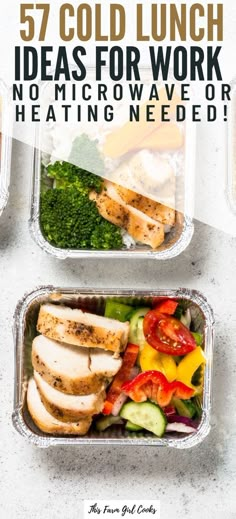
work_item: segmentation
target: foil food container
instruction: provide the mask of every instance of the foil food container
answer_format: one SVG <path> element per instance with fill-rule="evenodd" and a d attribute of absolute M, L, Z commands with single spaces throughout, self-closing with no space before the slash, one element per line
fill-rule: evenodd
<path fill-rule="evenodd" d="M 15 362 L 15 381 L 13 423 L 17 431 L 31 443 L 39 447 L 48 447 L 58 445 L 93 445 L 97 444 L 110 445 L 116 444 L 121 445 L 131 445 L 158 446 L 182 449 L 194 447 L 206 437 L 210 430 L 210 421 L 212 401 L 212 371 L 214 327 L 214 318 L 212 310 L 204 296 L 196 290 L 182 289 L 175 290 L 165 289 L 152 291 L 120 290 L 101 290 L 45 286 L 28 293 L 18 304 L 15 313 L 14 322 Z M 26 396 L 28 381 L 33 371 L 31 361 L 31 345 L 36 333 L 36 324 L 40 305 L 49 302 L 66 304 L 74 308 L 79 307 L 85 308 L 89 311 L 103 314 L 105 300 L 110 297 L 117 298 L 120 302 L 146 304 L 154 297 L 168 297 L 183 301 L 190 310 L 193 324 L 195 330 L 204 334 L 204 350 L 206 358 L 202 404 L 202 417 L 196 432 L 189 435 L 174 433 L 166 434 L 164 438 L 157 438 L 147 432 L 131 433 L 124 431 L 122 427 L 113 427 L 102 433 L 97 431 L 92 427 L 87 435 L 83 437 L 75 437 L 45 434 L 39 430 L 32 420 L 27 409 Z"/>
<path fill-rule="evenodd" d="M 186 249 L 190 242 L 194 231 L 193 220 L 194 198 L 196 130 L 195 125 L 186 119 L 184 153 L 183 175 L 176 176 L 176 189 L 179 193 L 181 198 L 181 211 L 176 211 L 176 222 L 170 232 L 166 233 L 164 242 L 158 249 L 152 250 L 147 246 L 138 244 L 129 248 L 124 248 L 120 250 L 86 250 L 64 249 L 54 246 L 47 241 L 42 232 L 40 224 L 40 202 L 42 159 L 45 154 L 43 148 L 43 144 L 45 133 L 45 129 L 41 125 L 37 128 L 33 161 L 33 169 L 31 209 L 29 225 L 31 234 L 35 242 L 46 252 L 60 259 L 72 258 L 74 259 L 88 257 L 103 258 L 107 257 L 116 258 L 124 258 L 128 257 L 132 258 L 155 258 L 161 260 L 172 258 L 178 255 Z M 48 101 L 47 84 L 42 87 L 42 95 Z"/>
<path fill-rule="evenodd" d="M 236 77 L 231 84 L 231 102 L 228 107 L 229 112 L 227 130 L 227 169 L 226 190 L 227 198 L 232 212 L 236 215 Z"/>
<path fill-rule="evenodd" d="M 12 140 L 10 136 L 11 122 L 11 113 L 9 109 L 8 91 L 3 82 L 0 79 L 0 131 L 1 135 L 0 154 L 0 216 L 7 203 L 9 195 L 10 176 L 11 160 L 11 154 Z"/>

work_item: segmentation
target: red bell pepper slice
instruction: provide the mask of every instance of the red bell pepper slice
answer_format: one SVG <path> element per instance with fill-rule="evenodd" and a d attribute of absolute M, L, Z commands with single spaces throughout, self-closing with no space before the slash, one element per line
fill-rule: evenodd
<path fill-rule="evenodd" d="M 122 385 L 122 391 L 134 401 L 137 402 L 143 402 L 148 399 L 156 403 L 163 408 L 169 405 L 174 395 L 178 398 L 183 399 L 189 399 L 193 396 L 194 390 L 191 388 L 180 382 L 173 382 L 169 383 L 165 376 L 160 372 L 153 370 L 138 374 L 133 380 L 127 382 Z"/>
<path fill-rule="evenodd" d="M 129 343 L 124 353 L 122 365 L 120 369 L 114 378 L 108 390 L 105 403 L 104 402 L 103 414 L 108 415 L 112 414 L 115 404 L 119 403 L 121 396 L 123 397 L 121 388 L 124 382 L 130 379 L 134 367 L 138 356 L 139 350 L 139 346 Z"/>
<path fill-rule="evenodd" d="M 144 335 L 147 342 L 155 349 L 166 354 L 179 356 L 184 355 L 195 349 L 197 345 L 193 336 L 186 326 L 180 321 L 174 317 L 161 314 L 158 309 L 150 310 L 144 317 L 143 326 Z"/>
<path fill-rule="evenodd" d="M 154 302 L 154 310 L 159 310 L 157 311 L 163 314 L 172 315 L 175 313 L 178 305 L 178 302 L 177 302 L 172 299 L 167 299 L 155 304 Z"/>

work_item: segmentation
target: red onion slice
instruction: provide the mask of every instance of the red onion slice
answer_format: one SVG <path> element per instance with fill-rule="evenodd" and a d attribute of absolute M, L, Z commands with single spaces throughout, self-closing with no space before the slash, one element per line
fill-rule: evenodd
<path fill-rule="evenodd" d="M 195 429 L 198 427 L 198 423 L 195 421 L 187 417 L 181 416 L 176 414 L 172 415 L 174 414 L 167 416 L 167 419 L 169 423 L 178 423 L 183 424 L 194 429 Z"/>
<path fill-rule="evenodd" d="M 189 434 L 195 432 L 199 423 L 187 417 L 181 416 L 176 414 L 172 414 L 172 415 L 167 416 L 168 423 L 166 429 L 167 432 L 176 432 Z"/>
<path fill-rule="evenodd" d="M 112 410 L 112 415 L 114 416 L 118 416 L 120 412 L 121 409 L 126 401 L 128 397 L 123 393 L 121 393 L 119 397 L 114 404 Z"/>
<path fill-rule="evenodd" d="M 172 422 L 174 423 L 169 423 L 166 428 L 166 432 L 176 432 L 189 434 L 195 432 L 196 432 L 196 428 L 191 427 L 179 422 L 180 423 Z"/>

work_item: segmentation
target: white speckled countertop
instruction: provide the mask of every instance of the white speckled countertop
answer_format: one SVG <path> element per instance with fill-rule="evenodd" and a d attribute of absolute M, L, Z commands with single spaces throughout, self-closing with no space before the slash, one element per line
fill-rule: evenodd
<path fill-rule="evenodd" d="M 9 204 L 0 221 L 0 338 L 0 518 L 5 519 L 58 519 L 63 518 L 78 519 L 80 499 L 134 499 L 142 497 L 161 500 L 161 519 L 230 518 L 236 517 L 235 485 L 236 467 L 236 417 L 235 410 L 236 376 L 235 364 L 236 358 L 235 340 L 236 336 L 236 239 L 196 222 L 194 239 L 186 252 L 174 260 L 163 262 L 135 260 L 131 261 L 108 260 L 95 262 L 91 260 L 61 262 L 49 257 L 34 244 L 28 232 L 30 177 L 30 150 L 15 142 L 13 150 L 12 181 Z M 153 288 L 182 286 L 196 288 L 205 293 L 215 311 L 216 323 L 216 337 L 214 361 L 214 401 L 211 433 L 203 443 L 192 450 L 178 451 L 159 448 L 105 446 L 60 448 L 41 450 L 26 443 L 12 427 L 11 416 L 13 403 L 14 361 L 13 341 L 11 332 L 12 318 L 16 303 L 26 291 L 42 284 L 103 287 L 112 283 L 113 287 Z M 214 157 L 208 159 L 208 168 L 217 168 L 218 158 Z"/>

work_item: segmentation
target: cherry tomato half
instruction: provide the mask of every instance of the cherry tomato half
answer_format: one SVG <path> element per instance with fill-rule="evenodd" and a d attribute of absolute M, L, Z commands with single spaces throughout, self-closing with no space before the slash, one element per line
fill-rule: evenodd
<path fill-rule="evenodd" d="M 157 310 L 151 310 L 144 316 L 143 328 L 145 339 L 156 350 L 170 355 L 179 356 L 184 355 L 192 351 L 196 348 L 196 341 L 187 327 L 176 318 L 162 314 Z"/>

